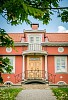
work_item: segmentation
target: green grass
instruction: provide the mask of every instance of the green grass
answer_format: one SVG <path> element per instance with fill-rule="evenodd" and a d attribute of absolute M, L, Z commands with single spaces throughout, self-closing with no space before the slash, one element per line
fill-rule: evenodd
<path fill-rule="evenodd" d="M 52 90 L 57 99 L 58 100 L 68 100 L 68 88 L 52 88 Z"/>
<path fill-rule="evenodd" d="M 22 89 L 23 88 L 9 88 L 5 89 L 0 89 L 0 100 L 15 100 L 15 98 L 17 95 Z"/>

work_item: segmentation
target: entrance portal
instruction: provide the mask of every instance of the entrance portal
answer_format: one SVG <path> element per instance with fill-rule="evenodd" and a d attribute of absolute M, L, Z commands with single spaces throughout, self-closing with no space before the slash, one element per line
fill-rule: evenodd
<path fill-rule="evenodd" d="M 28 79 L 42 79 L 43 74 L 42 65 L 42 56 L 27 56 L 27 64 L 26 77 Z"/>

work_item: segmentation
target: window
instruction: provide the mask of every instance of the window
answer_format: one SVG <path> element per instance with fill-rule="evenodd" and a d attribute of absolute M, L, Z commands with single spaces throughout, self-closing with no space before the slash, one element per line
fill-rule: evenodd
<path fill-rule="evenodd" d="M 11 73 L 15 73 L 15 56 L 6 56 L 2 57 L 4 58 L 8 57 L 10 61 L 10 65 L 13 66 L 13 69 Z M 5 73 L 6 73 L 6 72 L 5 71 Z"/>
<path fill-rule="evenodd" d="M 55 72 L 67 72 L 67 57 L 65 56 L 58 56 L 60 57 L 55 57 Z"/>
<path fill-rule="evenodd" d="M 40 37 L 36 37 L 36 43 L 40 43 Z"/>
<path fill-rule="evenodd" d="M 60 81 L 56 84 L 60 85 L 64 85 L 67 84 L 63 81 Z"/>
<path fill-rule="evenodd" d="M 36 61 L 41 59 L 39 58 L 35 58 L 37 57 L 33 58 L 30 58 L 31 61 Z"/>
<path fill-rule="evenodd" d="M 28 37 L 29 46 L 29 50 L 35 50 L 33 51 L 37 50 L 41 50 L 42 35 L 40 34 L 29 34 Z"/>
<path fill-rule="evenodd" d="M 58 50 L 58 52 L 62 53 L 63 51 L 64 53 L 64 48 L 63 47 L 59 47 Z"/>
<path fill-rule="evenodd" d="M 34 42 L 34 38 L 32 37 L 30 37 L 30 43 L 33 43 Z"/>
<path fill-rule="evenodd" d="M 12 53 L 12 48 L 11 47 L 7 47 L 6 50 L 6 52 L 10 53 L 11 51 Z"/>
<path fill-rule="evenodd" d="M 28 42 L 31 43 L 39 43 L 40 44 L 42 40 L 42 35 L 40 34 L 29 34 L 28 38 Z"/>

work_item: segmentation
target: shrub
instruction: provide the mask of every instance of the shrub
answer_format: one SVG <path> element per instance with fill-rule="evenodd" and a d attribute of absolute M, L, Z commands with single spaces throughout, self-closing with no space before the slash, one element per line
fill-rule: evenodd
<path fill-rule="evenodd" d="M 54 88 L 52 89 L 54 93 L 54 94 L 57 98 L 59 100 L 68 100 L 68 88 Z"/>
<path fill-rule="evenodd" d="M 0 89 L 0 100 L 15 100 L 15 98 L 17 95 L 22 89 L 23 88 L 13 88 L 15 89 L 11 88 L 7 88 L 9 89 Z"/>

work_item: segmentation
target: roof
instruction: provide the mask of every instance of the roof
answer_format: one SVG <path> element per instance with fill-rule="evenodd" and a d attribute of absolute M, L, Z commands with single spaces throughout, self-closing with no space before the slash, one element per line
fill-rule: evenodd
<path fill-rule="evenodd" d="M 46 37 L 47 36 L 49 41 L 52 42 L 68 42 L 68 33 L 46 33 Z M 16 42 L 20 42 L 22 40 L 20 39 L 24 37 L 24 34 L 22 33 L 9 33 L 9 36 Z"/>
<path fill-rule="evenodd" d="M 16 42 L 20 42 L 22 37 L 24 37 L 24 34 L 22 33 L 8 33 L 11 38 Z"/>
<path fill-rule="evenodd" d="M 47 33 L 46 35 L 48 38 L 50 42 L 68 42 L 68 33 Z"/>

